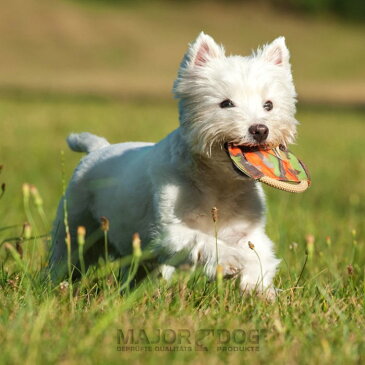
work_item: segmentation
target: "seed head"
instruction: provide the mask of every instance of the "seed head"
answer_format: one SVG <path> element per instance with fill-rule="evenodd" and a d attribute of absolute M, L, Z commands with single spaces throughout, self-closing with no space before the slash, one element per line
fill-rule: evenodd
<path fill-rule="evenodd" d="M 16 241 L 16 247 L 15 245 L 16 250 L 18 253 L 21 259 L 22 257 L 23 259 L 23 250 L 22 245 L 22 241 L 21 239 Z"/>
<path fill-rule="evenodd" d="M 70 233 L 66 233 L 65 241 L 66 245 L 66 246 L 71 247 L 71 237 Z"/>
<path fill-rule="evenodd" d="M 31 234 L 32 230 L 31 225 L 27 222 L 26 221 L 23 225 L 23 238 L 27 240 L 31 238 Z"/>
<path fill-rule="evenodd" d="M 84 245 L 85 243 L 86 230 L 85 227 L 81 226 L 79 226 L 77 230 L 77 240 L 79 245 Z"/>
<path fill-rule="evenodd" d="M 218 264 L 216 268 L 216 278 L 218 287 L 221 287 L 222 285 L 224 273 L 223 266 L 219 264 Z"/>
<path fill-rule="evenodd" d="M 306 237 L 306 246 L 309 259 L 313 257 L 314 249 L 315 238 L 314 235 L 310 234 L 307 234 Z"/>
<path fill-rule="evenodd" d="M 308 243 L 310 244 L 314 244 L 315 240 L 315 238 L 313 234 L 307 234 L 305 238 L 306 238 L 307 245 Z"/>
<path fill-rule="evenodd" d="M 351 264 L 347 266 L 347 269 L 348 275 L 352 276 L 354 273 L 354 269 L 352 265 Z"/>
<path fill-rule="evenodd" d="M 29 199 L 30 191 L 30 187 L 28 183 L 24 183 L 22 186 L 22 190 L 24 199 Z"/>
<path fill-rule="evenodd" d="M 42 206 L 43 205 L 43 201 L 36 186 L 32 185 L 30 185 L 30 192 L 34 200 L 35 205 L 38 207 Z"/>
<path fill-rule="evenodd" d="M 357 237 L 357 233 L 356 229 L 353 229 L 351 233 L 352 233 L 352 242 L 354 246 L 357 246 L 358 244 L 358 242 L 356 238 Z"/>
<path fill-rule="evenodd" d="M 108 232 L 109 230 L 109 222 L 108 218 L 107 218 L 103 216 L 103 217 L 100 218 L 101 226 L 101 230 L 105 232 Z"/>
<path fill-rule="evenodd" d="M 218 209 L 217 207 L 213 207 L 211 211 L 213 221 L 216 222 L 218 221 Z"/>
<path fill-rule="evenodd" d="M 223 266 L 219 264 L 218 264 L 216 268 L 217 281 L 218 280 L 222 280 L 223 278 Z"/>
<path fill-rule="evenodd" d="M 141 257 L 142 253 L 141 248 L 141 242 L 140 237 L 138 233 L 134 233 L 132 241 L 133 252 L 133 256 L 138 258 Z"/>
<path fill-rule="evenodd" d="M 254 244 L 250 241 L 248 241 L 248 244 L 249 248 L 253 250 L 255 248 Z"/>

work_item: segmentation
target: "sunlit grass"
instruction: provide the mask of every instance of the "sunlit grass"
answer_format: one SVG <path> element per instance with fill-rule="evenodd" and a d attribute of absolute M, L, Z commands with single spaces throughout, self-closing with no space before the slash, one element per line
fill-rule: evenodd
<path fill-rule="evenodd" d="M 195 362 L 226 360 L 232 363 L 271 361 L 277 363 L 360 363 L 364 352 L 363 338 L 364 318 L 364 236 L 363 219 L 365 211 L 363 183 L 365 176 L 362 141 L 365 130 L 363 111 L 301 108 L 297 116 L 300 121 L 298 144 L 291 148 L 308 165 L 314 184 L 305 194 L 294 195 L 268 188 L 268 232 L 275 242 L 279 257 L 283 259 L 275 282 L 283 291 L 276 302 L 271 304 L 254 296 L 242 297 L 233 280 L 219 283 L 219 293 L 215 282 L 208 282 L 199 271 L 192 275 L 182 271 L 168 284 L 153 275 L 136 290 L 120 297 L 120 285 L 116 279 L 119 266 L 132 258 L 106 265 L 104 260 L 87 272 L 83 280 L 72 283 L 72 292 L 67 281 L 58 286 L 52 286 L 45 271 L 48 240 L 31 238 L 46 233 L 43 209 L 49 226 L 53 218 L 57 202 L 62 193 L 62 172 L 60 150 L 65 150 L 66 179 L 70 175 L 81 155 L 67 151 L 64 139 L 71 131 L 88 131 L 105 136 L 112 142 L 131 140 L 158 141 L 178 125 L 176 104 L 140 102 L 122 103 L 107 100 L 37 99 L 2 99 L 0 103 L 0 118 L 2 126 L 0 163 L 4 165 L 0 181 L 6 183 L 5 195 L 0 201 L 0 241 L 9 242 L 0 246 L 0 358 L 3 363 L 36 363 L 63 362 L 68 364 L 85 363 L 113 363 L 143 359 L 147 363 L 190 360 Z M 145 352 L 117 352 L 116 329 L 143 328 L 149 333 L 156 329 L 185 329 L 196 330 L 204 328 L 223 329 L 266 330 L 260 339 L 260 352 L 216 352 L 217 342 L 212 336 L 204 341 L 209 351 Z M 24 202 L 24 182 L 35 185 L 40 198 L 31 187 Z M 32 232 L 25 232 L 24 221 L 32 222 Z M 18 225 L 5 230 L 1 227 Z M 23 251 L 20 257 L 19 245 Z"/>

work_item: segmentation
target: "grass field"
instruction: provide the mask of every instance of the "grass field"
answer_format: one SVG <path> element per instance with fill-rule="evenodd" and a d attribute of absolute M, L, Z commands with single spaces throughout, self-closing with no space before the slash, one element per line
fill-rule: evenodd
<path fill-rule="evenodd" d="M 269 361 L 275 363 L 326 363 L 331 364 L 360 363 L 364 361 L 364 238 L 364 153 L 362 143 L 365 128 L 363 111 L 350 109 L 306 108 L 300 108 L 298 118 L 301 122 L 298 144 L 292 148 L 307 164 L 312 172 L 313 186 L 303 195 L 293 195 L 268 188 L 268 233 L 275 240 L 277 253 L 283 259 L 275 284 L 284 290 L 275 303 L 269 303 L 255 297 L 243 297 L 232 282 L 224 282 L 221 291 L 217 292 L 216 283 L 207 283 L 202 275 L 182 272 L 169 284 L 153 277 L 130 295 L 121 297 L 110 273 L 116 266 L 89 272 L 83 282 L 74 283 L 72 297 L 68 288 L 54 287 L 43 273 L 46 241 L 39 239 L 23 242 L 24 257 L 21 261 L 6 243 L 0 246 L 1 269 L 0 274 L 0 329 L 1 363 L 47 363 L 58 362 L 64 364 L 89 363 L 118 363 L 128 361 L 151 363 L 190 360 L 196 363 L 228 361 L 233 364 L 249 361 L 254 364 Z M 177 125 L 175 104 L 138 102 L 120 103 L 96 99 L 74 98 L 3 98 L 0 102 L 0 118 L 8 127 L 1 131 L 1 162 L 5 165 L 0 177 L 6 184 L 6 193 L 0 201 L 0 227 L 21 224 L 14 228 L 0 231 L 0 240 L 15 245 L 9 238 L 21 235 L 23 221 L 30 219 L 33 223 L 33 234 L 40 234 L 48 231 L 31 200 L 30 213 L 23 209 L 22 183 L 27 182 L 36 185 L 41 193 L 48 222 L 52 221 L 57 201 L 62 193 L 60 150 L 65 149 L 65 171 L 67 179 L 81 155 L 66 151 L 64 137 L 71 131 L 88 130 L 105 136 L 112 142 L 128 140 L 158 140 Z M 259 351 L 217 351 L 217 338 L 210 334 L 199 342 L 207 348 L 192 345 L 192 351 L 117 351 L 117 329 L 144 329 L 150 337 L 156 329 L 189 330 L 193 339 L 198 329 L 242 329 L 248 334 L 261 329 L 258 345 L 252 337 L 247 339 L 245 346 L 259 346 Z M 308 262 L 296 287 L 309 248 Z M 308 243 L 307 234 L 313 235 L 315 244 Z M 191 346 L 183 340 L 181 346 Z M 230 345 L 238 345 L 231 338 Z"/>

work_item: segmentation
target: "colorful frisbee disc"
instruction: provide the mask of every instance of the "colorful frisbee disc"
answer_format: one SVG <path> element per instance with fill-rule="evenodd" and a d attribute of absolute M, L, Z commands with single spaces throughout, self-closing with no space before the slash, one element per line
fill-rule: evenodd
<path fill-rule="evenodd" d="M 305 166 L 294 154 L 289 151 L 279 147 L 272 149 L 247 148 L 242 146 L 235 146 L 230 143 L 227 147 L 228 154 L 231 159 L 234 166 L 242 173 L 254 179 L 279 189 L 291 192 L 303 192 L 310 186 L 310 179 L 308 171 Z"/>

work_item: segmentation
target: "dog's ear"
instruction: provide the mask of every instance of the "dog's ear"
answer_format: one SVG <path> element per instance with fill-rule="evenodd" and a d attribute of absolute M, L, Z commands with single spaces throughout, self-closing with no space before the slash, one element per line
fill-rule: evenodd
<path fill-rule="evenodd" d="M 216 43 L 213 38 L 203 32 L 201 32 L 194 42 L 190 44 L 187 53 L 185 54 L 183 62 L 181 66 L 187 68 L 199 66 L 203 66 L 210 60 L 216 58 L 221 58 L 225 56 L 224 48 Z"/>
<path fill-rule="evenodd" d="M 206 34 L 201 32 L 195 41 L 189 45 L 188 49 L 184 56 L 179 69 L 177 78 L 174 83 L 173 92 L 176 98 L 181 98 L 191 93 L 191 80 L 193 80 L 195 76 L 199 75 L 200 71 L 204 69 L 206 65 L 211 60 L 225 57 L 224 48 L 216 43 L 213 38 Z"/>
<path fill-rule="evenodd" d="M 275 65 L 282 66 L 286 67 L 290 65 L 289 62 L 290 54 L 288 49 L 285 43 L 285 37 L 278 37 L 271 43 L 267 45 L 263 48 L 260 56 L 266 61 Z"/>

